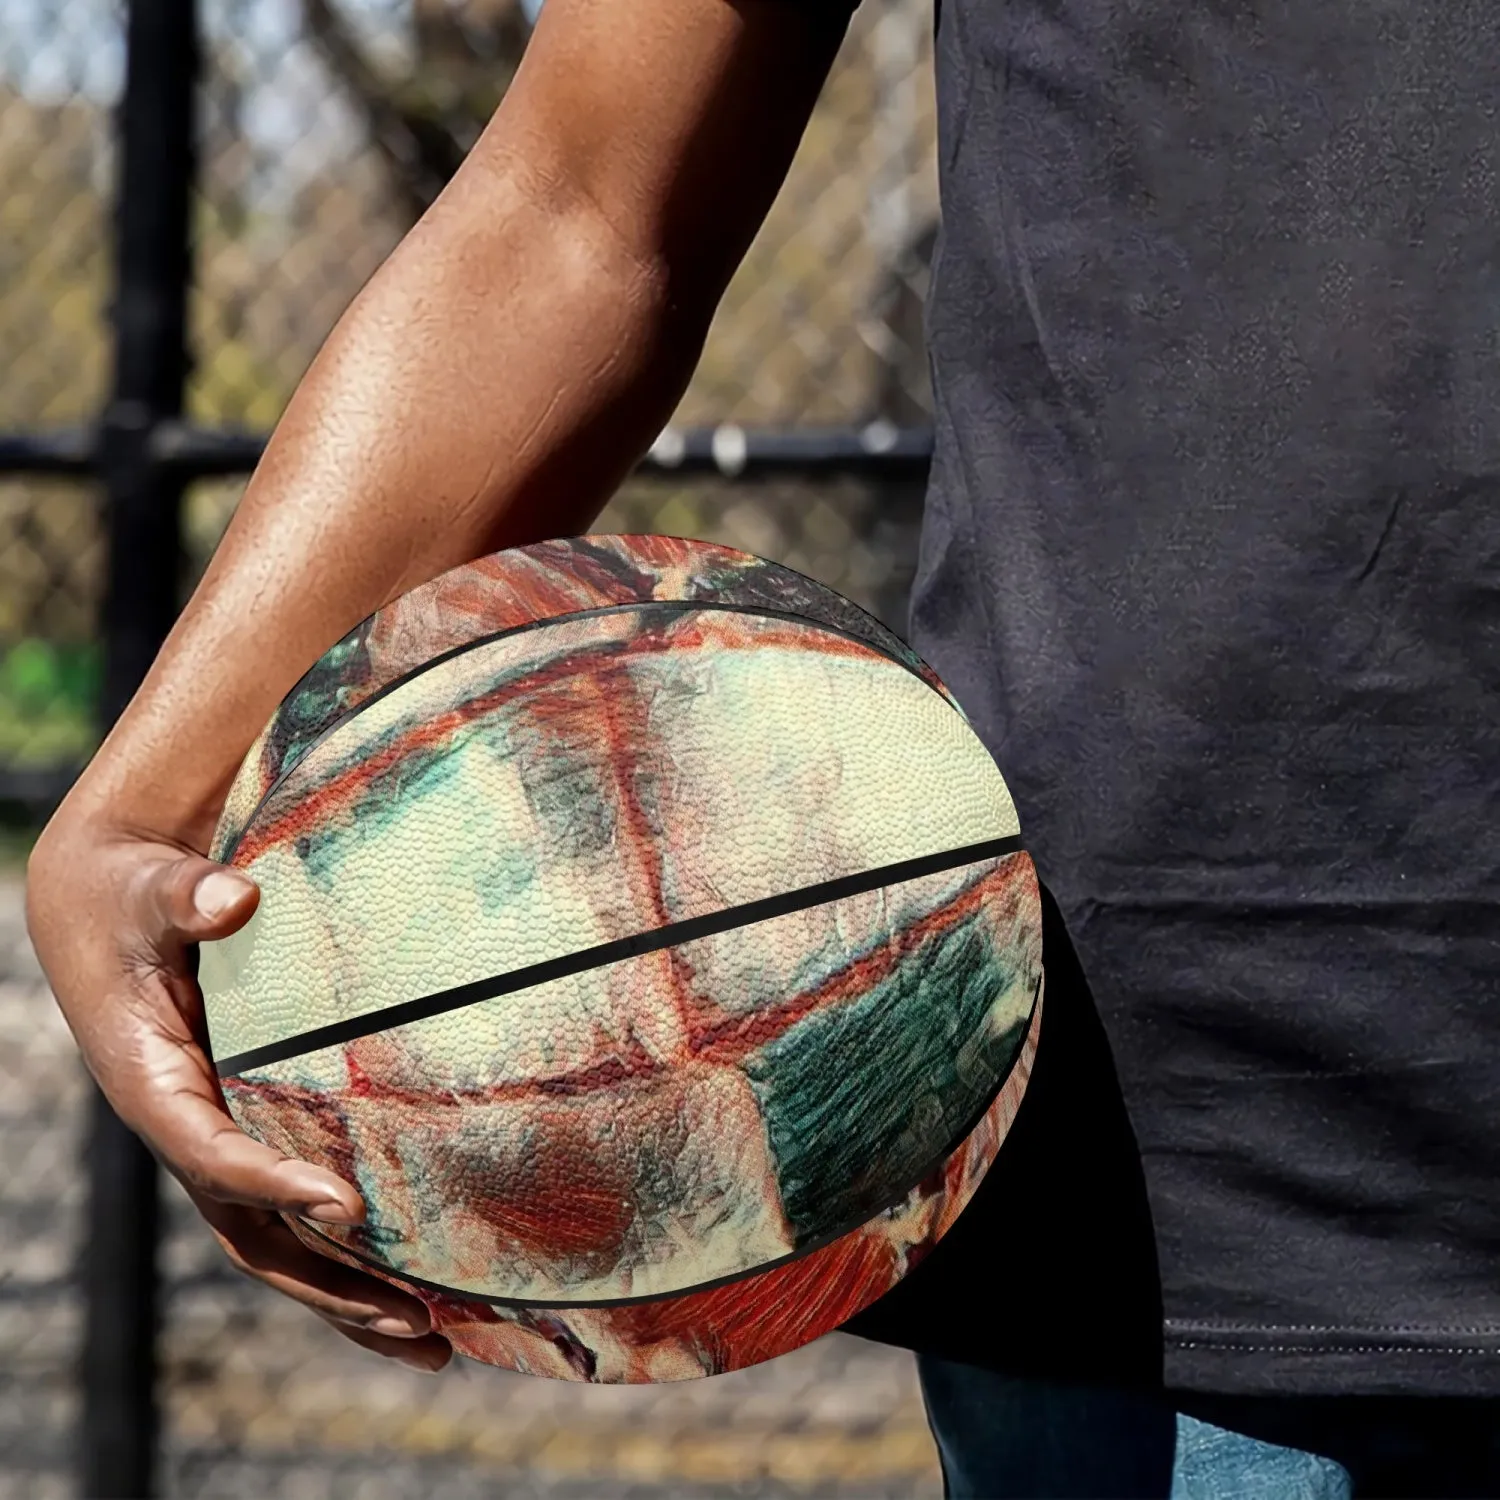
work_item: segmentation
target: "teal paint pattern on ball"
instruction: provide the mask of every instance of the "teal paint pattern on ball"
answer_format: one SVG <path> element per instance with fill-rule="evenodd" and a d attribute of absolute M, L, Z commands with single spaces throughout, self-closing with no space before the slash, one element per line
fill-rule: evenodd
<path fill-rule="evenodd" d="M 965 902 L 957 920 L 888 935 L 903 948 L 901 961 L 867 985 L 858 971 L 869 963 L 867 954 L 854 955 L 843 977 L 857 993 L 815 1010 L 745 1062 L 768 1132 L 781 1201 L 798 1243 L 811 1243 L 886 1208 L 894 1185 L 915 1182 L 933 1161 L 934 1141 L 955 1142 L 965 1134 L 1020 1050 L 1029 1017 L 1007 999 L 1034 991 L 1037 975 L 1027 968 L 1017 929 L 1029 914 L 1005 897 L 1008 872 L 1001 867 L 990 878 L 991 900 Z"/>
<path fill-rule="evenodd" d="M 371 1210 L 362 1228 L 317 1230 L 321 1247 L 423 1285 L 481 1346 L 530 1369 L 544 1324 L 571 1349 L 560 1371 L 581 1378 L 664 1378 L 599 1370 L 731 1369 L 768 1344 L 702 1288 L 748 1276 L 760 1287 L 821 1284 L 821 1316 L 850 1315 L 900 1276 L 958 1211 L 1005 1132 L 1030 1065 L 1041 986 L 1040 917 L 1030 859 L 1019 853 L 904 881 L 390 1027 L 379 1014 L 414 998 L 840 878 L 1017 832 L 1013 808 L 989 756 L 923 665 L 856 607 L 789 571 L 690 542 L 593 538 L 498 556 L 409 595 L 330 652 L 247 760 L 214 842 L 266 892 L 246 932 L 204 950 L 204 985 L 215 1054 L 223 1058 L 336 1022 L 364 1024 L 362 1035 L 224 1078 L 230 1110 L 250 1134 L 357 1180 Z M 729 1345 L 672 1324 L 671 1303 L 716 1310 Z M 666 597 L 583 604 L 608 594 L 579 558 L 621 590 L 647 586 Z M 532 1306 L 481 1314 L 465 1295 Z M 785 1337 L 815 1323 L 788 1307 Z"/>
<path fill-rule="evenodd" d="M 937 691 L 947 694 L 939 679 L 896 634 L 837 592 L 785 566 L 721 545 L 670 537 L 601 535 L 553 540 L 479 559 L 418 587 L 359 624 L 320 658 L 291 690 L 247 756 L 216 831 L 211 856 L 223 860 L 262 797 L 338 719 L 438 655 L 500 632 L 595 609 L 648 601 L 697 602 L 794 614 L 851 634 L 924 676 Z"/>

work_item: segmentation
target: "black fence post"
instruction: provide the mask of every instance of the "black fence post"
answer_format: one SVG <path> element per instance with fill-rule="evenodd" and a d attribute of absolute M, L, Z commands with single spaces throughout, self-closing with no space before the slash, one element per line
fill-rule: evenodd
<path fill-rule="evenodd" d="M 119 119 L 113 322 L 115 352 L 113 397 L 103 417 L 99 458 L 106 491 L 109 555 L 103 624 L 107 652 L 101 716 L 110 724 L 128 703 L 172 624 L 178 601 L 182 476 L 158 462 L 158 429 L 181 415 L 186 371 L 186 302 L 191 270 L 189 216 L 195 152 L 194 101 L 198 62 L 195 0 L 132 0 L 128 3 L 126 81 Z M 154 1491 L 158 1430 L 156 1390 L 158 1187 L 155 1161 L 96 1094 L 88 1149 L 89 1203 L 83 1266 L 86 1301 L 80 1482 L 85 1500 L 142 1500 Z"/>

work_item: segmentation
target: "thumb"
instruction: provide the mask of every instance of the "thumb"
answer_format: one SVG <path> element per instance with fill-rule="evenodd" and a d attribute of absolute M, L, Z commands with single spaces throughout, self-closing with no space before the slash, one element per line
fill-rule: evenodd
<path fill-rule="evenodd" d="M 139 929 L 162 953 L 190 944 L 226 937 L 246 924 L 259 902 L 259 887 L 241 872 L 196 855 L 183 855 L 151 864 L 135 889 Z"/>

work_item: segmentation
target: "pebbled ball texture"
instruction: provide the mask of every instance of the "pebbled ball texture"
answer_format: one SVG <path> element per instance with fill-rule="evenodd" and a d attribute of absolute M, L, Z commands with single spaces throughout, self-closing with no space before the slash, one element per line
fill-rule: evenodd
<path fill-rule="evenodd" d="M 462 1353 L 525 1371 L 603 1382 L 676 1379 L 741 1367 L 818 1338 L 893 1286 L 947 1231 L 995 1155 L 1022 1096 L 1036 1042 L 1042 981 L 1038 892 L 1028 856 L 1007 850 L 738 920 L 736 909 L 1019 832 L 1002 776 L 939 682 L 897 639 L 847 601 L 787 569 L 717 546 L 658 537 L 591 537 L 505 552 L 445 575 L 379 612 L 332 649 L 292 691 L 245 761 L 222 816 L 212 852 L 261 884 L 262 905 L 240 934 L 203 948 L 199 975 L 227 1102 L 242 1129 L 290 1154 L 329 1166 L 360 1186 L 369 1218 L 355 1230 L 291 1222 L 308 1244 L 415 1289 Z M 535 964 L 554 967 L 508 987 L 503 977 Z M 588 950 L 648 938 L 648 951 Z"/>

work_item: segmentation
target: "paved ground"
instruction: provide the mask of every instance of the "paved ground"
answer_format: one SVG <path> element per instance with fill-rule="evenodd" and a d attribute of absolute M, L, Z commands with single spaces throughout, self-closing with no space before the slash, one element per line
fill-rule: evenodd
<path fill-rule="evenodd" d="M 164 1339 L 167 1491 L 182 1497 L 283 1497 L 287 1500 L 473 1500 L 536 1496 L 554 1500 L 658 1500 L 671 1496 L 927 1496 L 941 1492 L 910 1361 L 905 1355 L 837 1335 L 767 1366 L 710 1380 L 652 1388 L 580 1388 L 466 1364 L 436 1377 L 421 1377 L 354 1350 L 316 1320 L 229 1273 L 181 1200 L 169 1191 L 172 1230 L 163 1258 L 170 1285 Z M 69 1036 L 46 992 L 22 930 L 20 882 L 0 875 L 0 1500 L 48 1500 L 68 1494 L 80 1308 L 70 1280 L 81 1222 L 80 1125 L 86 1094 Z"/>

